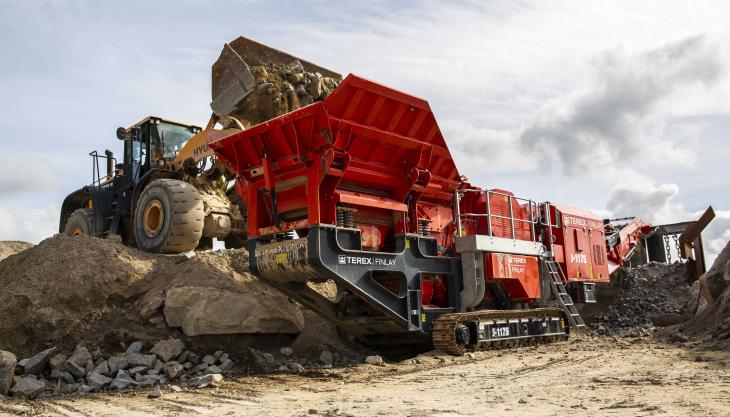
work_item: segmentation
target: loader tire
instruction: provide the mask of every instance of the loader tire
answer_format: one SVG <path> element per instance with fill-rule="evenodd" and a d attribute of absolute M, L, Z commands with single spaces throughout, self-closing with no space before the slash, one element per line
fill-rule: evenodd
<path fill-rule="evenodd" d="M 187 182 L 171 179 L 159 179 L 150 182 L 141 194 L 135 210 L 134 225 L 135 237 L 139 248 L 147 252 L 162 253 L 179 253 L 194 250 L 197 246 L 202 236 L 204 220 L 203 202 L 196 188 Z"/>
<path fill-rule="evenodd" d="M 67 221 L 64 228 L 64 233 L 69 236 L 80 236 L 78 235 L 96 236 L 94 224 L 94 216 L 93 209 L 89 208 L 81 208 L 72 212 Z"/>

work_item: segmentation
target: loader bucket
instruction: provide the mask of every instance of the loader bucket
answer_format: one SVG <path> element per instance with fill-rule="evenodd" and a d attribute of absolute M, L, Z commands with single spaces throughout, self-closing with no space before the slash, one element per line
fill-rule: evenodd
<path fill-rule="evenodd" d="M 218 59 L 212 66 L 212 98 L 211 107 L 214 113 L 219 116 L 227 116 L 236 109 L 237 105 L 247 97 L 255 89 L 255 80 L 250 71 L 249 66 L 272 64 L 289 65 L 297 61 L 301 64 L 304 70 L 309 72 L 318 73 L 325 77 L 330 77 L 341 81 L 342 75 L 297 57 L 262 44 L 244 37 L 240 37 L 229 43 L 226 43 Z"/>

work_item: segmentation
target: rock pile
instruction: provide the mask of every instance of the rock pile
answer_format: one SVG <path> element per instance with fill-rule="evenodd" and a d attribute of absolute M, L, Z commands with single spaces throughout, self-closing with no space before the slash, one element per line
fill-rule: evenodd
<path fill-rule="evenodd" d="M 250 361 L 256 365 L 256 369 L 264 371 L 276 371 L 302 373 L 308 370 L 329 369 L 336 367 L 346 367 L 364 363 L 368 363 L 367 358 L 373 358 L 369 356 L 363 360 L 364 354 L 350 351 L 339 350 L 332 352 L 326 346 L 319 352 L 319 356 L 315 357 L 311 355 L 295 355 L 293 349 L 288 347 L 284 347 L 279 350 L 277 354 L 262 351 L 251 348 L 248 349 Z"/>
<path fill-rule="evenodd" d="M 637 337 L 646 336 L 656 331 L 657 327 L 675 324 L 689 318 L 686 306 L 687 300 L 690 290 L 686 266 L 682 264 L 665 265 L 653 262 L 633 269 L 626 268 L 616 275 L 611 284 L 619 289 L 619 295 L 602 311 L 595 315 L 592 326 L 599 335 L 627 335 Z"/>
<path fill-rule="evenodd" d="M 256 88 L 238 107 L 230 116 L 240 120 L 246 128 L 263 122 L 323 99 L 337 87 L 339 82 L 336 78 L 324 77 L 318 73 L 313 73 L 305 71 L 300 62 L 296 61 L 286 66 L 275 64 L 249 67 L 254 76 L 256 83 Z"/>
<path fill-rule="evenodd" d="M 149 351 L 145 352 L 143 343 L 139 341 L 130 344 L 124 352 L 106 357 L 98 347 L 92 351 L 81 345 L 77 345 L 69 356 L 54 347 L 48 348 L 28 358 L 17 361 L 12 353 L 0 351 L 0 394 L 27 399 L 61 394 L 97 392 L 104 390 L 121 390 L 129 388 L 150 387 L 157 385 L 175 382 L 194 388 L 206 387 L 218 384 L 224 379 L 222 375 L 232 370 L 234 363 L 227 353 L 220 351 L 202 356 L 186 349 L 184 344 L 179 338 L 159 341 Z"/>
<path fill-rule="evenodd" d="M 129 389 L 151 389 L 148 396 L 155 398 L 161 396 L 159 385 L 171 384 L 172 390 L 183 386 L 189 388 L 203 388 L 216 386 L 222 382 L 224 376 L 233 373 L 270 372 L 286 372 L 301 373 L 359 364 L 384 365 L 382 357 L 375 355 L 366 357 L 349 351 L 323 349 L 315 359 L 309 351 L 300 351 L 290 347 L 283 347 L 275 353 L 249 348 L 244 352 L 237 352 L 242 361 L 234 361 L 227 352 L 219 350 L 204 356 L 189 350 L 181 339 L 171 338 L 156 342 L 148 351 L 142 341 L 132 342 L 122 353 L 104 354 L 98 347 L 91 349 L 78 344 L 69 355 L 54 347 L 43 350 L 28 358 L 18 360 L 14 354 L 0 350 L 0 394 L 26 399 L 32 399 L 67 394 L 81 394 Z"/>

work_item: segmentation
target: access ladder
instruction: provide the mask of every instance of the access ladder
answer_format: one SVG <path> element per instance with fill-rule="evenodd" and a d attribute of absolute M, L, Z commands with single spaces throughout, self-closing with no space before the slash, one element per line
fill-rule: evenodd
<path fill-rule="evenodd" d="M 565 285 L 567 282 L 559 265 L 551 259 L 546 259 L 544 262 L 550 278 L 550 285 L 552 294 L 554 295 L 563 311 L 568 319 L 571 326 L 575 328 L 584 328 L 586 326 L 577 309 L 573 302 L 572 298 L 567 292 Z"/>

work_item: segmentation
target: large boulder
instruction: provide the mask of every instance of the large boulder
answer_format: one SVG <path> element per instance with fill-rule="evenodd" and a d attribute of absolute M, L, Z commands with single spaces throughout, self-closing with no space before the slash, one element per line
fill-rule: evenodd
<path fill-rule="evenodd" d="M 16 356 L 10 352 L 0 350 L 0 395 L 7 395 L 12 383 L 15 368 L 17 361 Z"/>
<path fill-rule="evenodd" d="M 298 334 L 303 328 L 303 317 L 300 307 L 258 280 L 250 279 L 247 285 L 239 287 L 235 290 L 196 286 L 186 286 L 168 289 L 165 302 L 164 313 L 168 326 L 181 328 L 187 336 L 193 336 L 209 334 L 235 334 L 240 333 L 257 334 Z"/>

